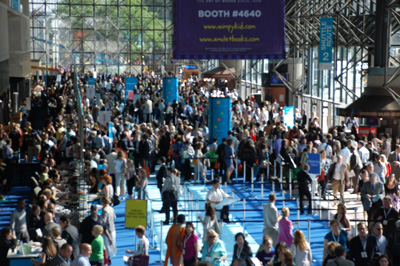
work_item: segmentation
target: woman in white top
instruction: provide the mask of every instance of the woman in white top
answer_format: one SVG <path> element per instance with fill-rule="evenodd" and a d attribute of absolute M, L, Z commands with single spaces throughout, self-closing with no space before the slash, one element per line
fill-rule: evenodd
<path fill-rule="evenodd" d="M 195 148 L 194 161 L 193 159 L 194 169 L 194 183 L 197 183 L 197 178 L 198 176 L 203 179 L 207 183 L 212 182 L 206 178 L 206 172 L 207 168 L 205 165 L 205 158 L 202 152 L 202 149 L 204 144 L 201 142 L 200 142 L 196 144 Z"/>
<path fill-rule="evenodd" d="M 102 189 L 100 193 L 100 195 L 110 198 L 112 198 L 114 194 L 114 190 L 112 184 L 112 177 L 109 175 L 102 175 L 101 178 L 101 182 L 103 185 Z"/>
<path fill-rule="evenodd" d="M 125 192 L 126 184 L 126 180 L 125 175 L 126 177 L 126 171 L 127 167 L 126 163 L 125 155 L 123 151 L 118 151 L 117 156 L 117 157 L 114 162 L 115 164 L 115 187 L 116 189 L 115 194 L 118 196 L 122 195 L 122 199 L 124 200 L 125 198 L 126 190 Z"/>
<path fill-rule="evenodd" d="M 210 203 L 206 203 L 205 206 L 206 213 L 205 216 L 204 221 L 199 215 L 198 218 L 201 222 L 203 225 L 203 240 L 210 229 L 214 230 L 217 234 L 220 234 L 220 229 L 218 221 L 216 217 L 216 215 L 214 207 Z"/>
<path fill-rule="evenodd" d="M 305 236 L 301 230 L 296 230 L 294 236 L 293 245 L 292 243 L 291 250 L 292 254 L 296 265 L 309 266 L 311 265 L 312 259 L 312 254 L 310 246 L 308 242 L 306 242 Z"/>
<path fill-rule="evenodd" d="M 132 256 L 144 255 L 148 256 L 149 246 L 149 242 L 145 235 L 145 230 L 144 226 L 140 225 L 135 228 L 135 230 L 136 234 L 140 240 L 136 251 L 126 250 L 126 253 L 133 254 L 128 258 L 134 257 Z"/>
<path fill-rule="evenodd" d="M 104 241 L 104 245 L 107 252 L 107 256 L 110 258 L 115 256 L 117 252 L 116 237 L 116 230 L 114 221 L 116 217 L 113 207 L 110 206 L 111 200 L 110 198 L 106 197 L 102 197 L 101 199 L 101 203 L 103 207 L 102 214 L 105 229 L 103 235 Z"/>

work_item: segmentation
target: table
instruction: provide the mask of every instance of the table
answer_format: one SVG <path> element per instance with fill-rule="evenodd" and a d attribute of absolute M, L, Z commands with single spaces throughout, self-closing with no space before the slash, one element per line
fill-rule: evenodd
<path fill-rule="evenodd" d="M 31 261 L 31 258 L 37 258 L 41 252 L 42 251 L 41 244 L 39 243 L 35 243 L 32 247 L 32 252 L 33 253 L 24 255 L 22 254 L 17 254 L 17 252 L 18 246 L 13 252 L 10 248 L 7 255 L 7 257 L 10 261 L 10 266 L 21 266 L 32 265 Z"/>

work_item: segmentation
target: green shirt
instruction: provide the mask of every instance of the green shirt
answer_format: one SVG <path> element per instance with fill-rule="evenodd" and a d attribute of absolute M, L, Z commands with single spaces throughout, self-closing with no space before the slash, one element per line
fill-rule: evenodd
<path fill-rule="evenodd" d="M 104 241 L 102 235 L 100 235 L 94 239 L 91 244 L 92 248 L 92 253 L 90 257 L 90 261 L 94 262 L 102 260 L 104 260 Z"/>

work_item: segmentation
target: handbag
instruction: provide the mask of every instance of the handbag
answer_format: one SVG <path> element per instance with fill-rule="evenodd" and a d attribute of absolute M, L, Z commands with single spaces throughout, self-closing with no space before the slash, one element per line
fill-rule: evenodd
<path fill-rule="evenodd" d="M 214 169 L 219 169 L 220 167 L 220 165 L 217 159 L 215 162 Z"/>
<path fill-rule="evenodd" d="M 129 259 L 128 264 L 130 266 L 148 266 L 149 264 L 149 256 L 143 255 L 136 255 L 138 256 L 134 256 Z"/>
<path fill-rule="evenodd" d="M 103 250 L 104 258 L 104 264 L 110 264 L 110 262 L 107 256 L 107 254 L 106 249 Z"/>
<path fill-rule="evenodd" d="M 260 166 L 260 168 L 267 168 L 268 166 L 268 162 L 265 158 L 265 160 L 262 160 Z"/>
<path fill-rule="evenodd" d="M 122 201 L 118 198 L 120 197 L 114 194 L 113 199 L 113 206 L 116 206 L 120 204 L 121 202 Z"/>

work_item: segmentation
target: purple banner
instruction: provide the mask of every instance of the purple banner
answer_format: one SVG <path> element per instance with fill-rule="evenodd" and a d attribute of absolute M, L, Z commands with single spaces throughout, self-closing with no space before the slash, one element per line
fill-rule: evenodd
<path fill-rule="evenodd" d="M 285 57 L 284 0 L 175 0 L 175 6 L 174 29 L 174 59 L 262 59 L 266 58 L 273 59 L 280 59 Z"/>

